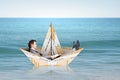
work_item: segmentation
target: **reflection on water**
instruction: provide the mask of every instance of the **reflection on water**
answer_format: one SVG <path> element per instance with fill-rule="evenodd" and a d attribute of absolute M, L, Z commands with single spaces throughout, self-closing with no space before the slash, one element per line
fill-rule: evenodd
<path fill-rule="evenodd" d="M 33 67 L 33 71 L 32 69 L 29 73 L 29 76 L 36 80 L 41 80 L 39 79 L 48 80 L 50 79 L 51 80 L 60 80 L 65 79 L 63 80 L 68 80 L 74 77 L 72 77 L 73 73 L 73 70 L 68 66 L 41 66 L 39 67 Z"/>
<path fill-rule="evenodd" d="M 33 67 L 33 69 L 29 70 L 25 71 L 27 70 L 17 70 L 3 71 L 4 72 L 0 71 L 0 80 L 63 80 L 61 79 L 66 80 L 74 80 L 73 74 L 74 74 L 73 70 L 68 66 L 43 66 L 39 67 Z"/>
<path fill-rule="evenodd" d="M 38 67 L 34 66 L 32 71 L 35 73 L 42 74 L 50 74 L 48 73 L 55 74 L 53 73 L 58 74 L 72 74 L 73 72 L 73 70 L 68 66 L 40 66 Z"/>

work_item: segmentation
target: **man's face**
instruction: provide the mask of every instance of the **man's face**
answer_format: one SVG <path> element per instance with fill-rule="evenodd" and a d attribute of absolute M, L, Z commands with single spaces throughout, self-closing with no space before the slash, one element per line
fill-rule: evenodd
<path fill-rule="evenodd" d="M 35 49 L 37 48 L 37 45 L 35 41 L 32 45 L 31 43 L 31 47 Z"/>

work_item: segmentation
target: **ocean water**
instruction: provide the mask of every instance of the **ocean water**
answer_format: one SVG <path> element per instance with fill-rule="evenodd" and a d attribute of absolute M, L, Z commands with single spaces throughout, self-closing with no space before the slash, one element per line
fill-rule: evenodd
<path fill-rule="evenodd" d="M 120 28 L 120 18 L 0 18 L 0 80 L 42 80 L 72 80 L 120 80 Z M 46 33 L 50 24 L 51 23 L 52 23 L 56 31 L 61 44 L 61 46 L 67 46 L 72 47 L 72 43 L 76 40 L 80 40 L 80 47 L 84 48 L 84 50 L 74 59 L 72 63 L 67 66 L 47 66 L 36 68 L 34 66 L 28 59 L 19 49 L 19 48 L 23 47 L 27 47 L 27 44 L 29 40 L 33 39 L 37 40 L 37 44 L 39 48 L 40 47 L 42 46 L 45 38 Z"/>

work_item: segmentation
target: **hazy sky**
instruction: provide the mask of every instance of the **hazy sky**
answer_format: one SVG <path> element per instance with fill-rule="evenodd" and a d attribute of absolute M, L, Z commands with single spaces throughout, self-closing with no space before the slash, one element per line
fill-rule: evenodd
<path fill-rule="evenodd" d="M 0 17 L 59 17 L 57 18 L 66 17 L 120 17 L 120 0 L 0 0 Z"/>

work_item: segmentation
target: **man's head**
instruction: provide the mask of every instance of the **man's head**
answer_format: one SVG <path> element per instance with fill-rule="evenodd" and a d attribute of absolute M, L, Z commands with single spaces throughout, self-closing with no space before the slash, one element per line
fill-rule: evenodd
<path fill-rule="evenodd" d="M 36 40 L 30 40 L 28 44 L 28 47 L 31 48 L 32 48 L 36 49 L 37 47 Z"/>

